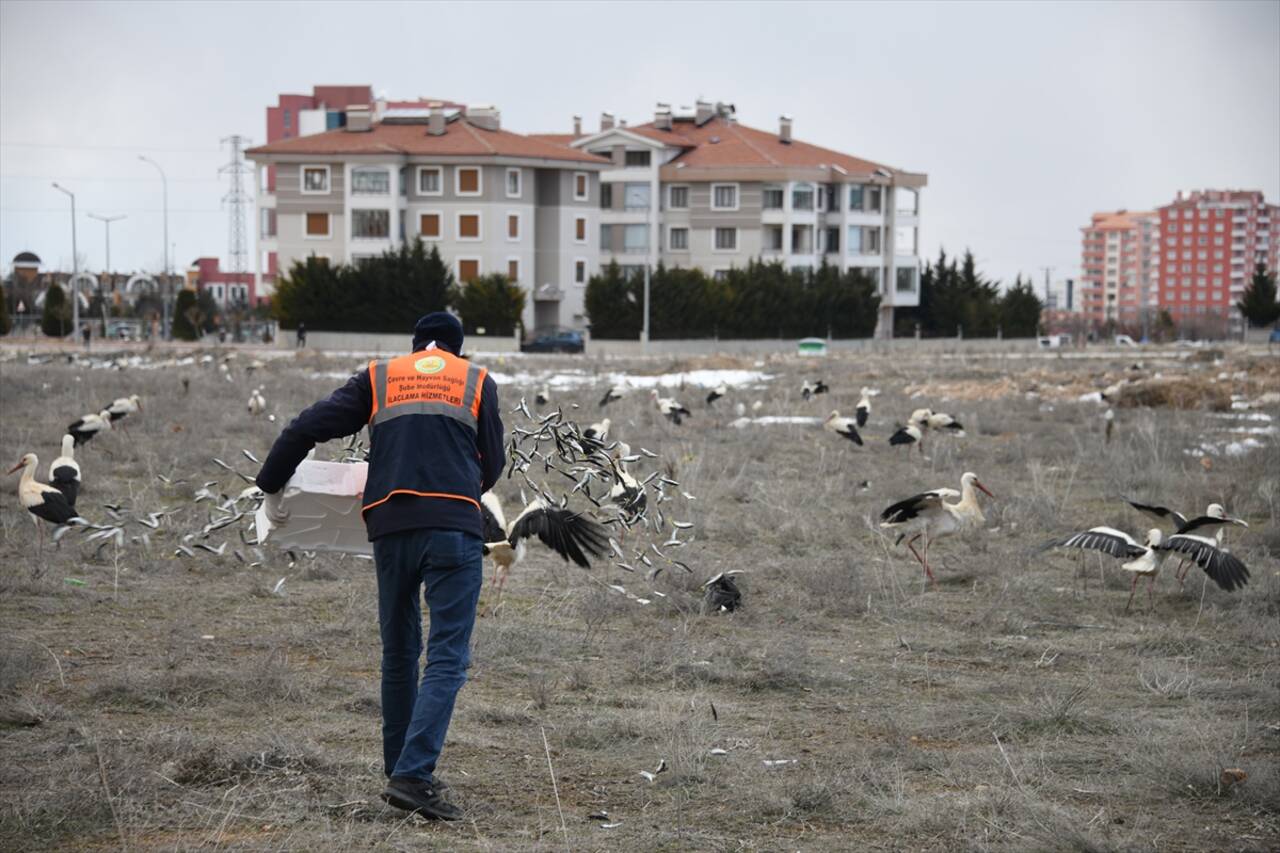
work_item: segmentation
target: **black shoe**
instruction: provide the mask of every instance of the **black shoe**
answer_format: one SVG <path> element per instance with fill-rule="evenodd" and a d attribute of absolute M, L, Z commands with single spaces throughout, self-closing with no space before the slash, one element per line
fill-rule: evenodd
<path fill-rule="evenodd" d="M 430 782 L 400 777 L 392 777 L 382 795 L 383 800 L 397 808 L 419 814 L 429 819 L 452 821 L 462 819 L 463 811 L 445 800 L 441 794 L 439 787 Z"/>

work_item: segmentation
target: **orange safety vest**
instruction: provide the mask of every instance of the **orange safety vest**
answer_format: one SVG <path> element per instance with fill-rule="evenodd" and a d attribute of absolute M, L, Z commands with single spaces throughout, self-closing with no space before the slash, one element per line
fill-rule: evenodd
<path fill-rule="evenodd" d="M 364 496 L 371 501 L 361 508 L 364 513 L 398 494 L 463 500 L 478 506 L 479 477 L 474 483 L 440 481 L 443 466 L 430 464 L 428 457 L 436 449 L 421 440 L 422 434 L 415 431 L 413 440 L 399 432 L 410 427 L 411 420 L 401 420 L 407 416 L 442 416 L 464 426 L 472 439 L 476 435 L 486 369 L 441 349 L 432 349 L 382 361 L 371 361 L 368 367 L 372 397 L 369 425 L 371 448 L 370 470 Z M 395 446 L 396 458 L 381 458 L 379 451 L 384 444 Z"/>

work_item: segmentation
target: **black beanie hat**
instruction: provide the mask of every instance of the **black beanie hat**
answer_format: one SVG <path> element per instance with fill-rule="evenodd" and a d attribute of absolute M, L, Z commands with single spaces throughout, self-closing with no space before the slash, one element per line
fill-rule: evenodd
<path fill-rule="evenodd" d="M 461 353 L 464 337 L 462 325 L 456 317 L 447 312 L 433 312 L 420 318 L 414 327 L 413 351 L 418 352 L 433 342 L 439 347 L 457 355 Z"/>

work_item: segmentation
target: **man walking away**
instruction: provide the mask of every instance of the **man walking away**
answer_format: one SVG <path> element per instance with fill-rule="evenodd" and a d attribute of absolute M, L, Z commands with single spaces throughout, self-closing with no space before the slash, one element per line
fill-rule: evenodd
<path fill-rule="evenodd" d="M 296 348 L 305 348 L 306 344 L 306 329 L 305 322 L 299 321 L 296 328 Z"/>
<path fill-rule="evenodd" d="M 444 799 L 434 774 L 454 708 L 455 697 L 466 680 L 470 642 L 482 578 L 482 518 L 479 497 L 496 483 L 504 467 L 503 429 L 496 386 L 485 370 L 459 357 L 464 337 L 460 322 L 449 313 L 439 312 L 423 316 L 415 326 L 412 354 L 371 363 L 330 396 L 306 409 L 281 432 L 257 477 L 257 485 L 266 493 L 265 510 L 275 523 L 288 518 L 279 493 L 314 444 L 354 434 L 368 423 L 370 450 L 368 475 L 363 498 L 363 515 L 375 555 L 382 650 L 382 703 L 384 770 L 389 780 L 382 797 L 393 806 L 437 819 L 457 820 L 463 812 Z M 422 640 L 421 593 L 429 611 L 426 667 L 418 684 Z"/>

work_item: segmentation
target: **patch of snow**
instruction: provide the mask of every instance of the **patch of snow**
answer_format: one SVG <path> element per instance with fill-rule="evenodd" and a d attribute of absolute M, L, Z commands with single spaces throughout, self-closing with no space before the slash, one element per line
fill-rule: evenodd
<path fill-rule="evenodd" d="M 773 379 L 772 375 L 760 371 L 729 369 L 706 369 L 658 375 L 638 375 L 621 372 L 597 374 L 581 370 L 562 371 L 554 373 L 522 371 L 511 373 L 489 371 L 497 383 L 519 386 L 534 386 L 544 383 L 552 388 L 565 390 L 602 385 L 619 385 L 634 389 L 685 387 L 714 388 L 723 383 L 732 388 L 753 387 Z"/>
<path fill-rule="evenodd" d="M 752 425 L 786 425 L 790 424 L 817 425 L 822 422 L 821 418 L 802 416 L 762 416 L 753 418 L 747 417 L 741 417 L 731 422 L 730 426 L 740 429 Z"/>
<path fill-rule="evenodd" d="M 1101 392 L 1097 391 L 1093 391 L 1080 395 L 1077 399 L 1081 402 L 1093 402 L 1099 404 L 1103 404 L 1104 402 Z"/>
<path fill-rule="evenodd" d="M 1211 416 L 1216 418 L 1225 419 L 1254 421 L 1269 422 L 1272 420 L 1272 416 L 1265 413 L 1249 413 L 1243 414 L 1221 413 L 1216 413 Z"/>

